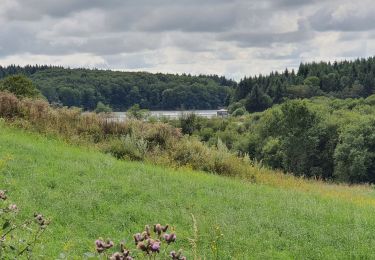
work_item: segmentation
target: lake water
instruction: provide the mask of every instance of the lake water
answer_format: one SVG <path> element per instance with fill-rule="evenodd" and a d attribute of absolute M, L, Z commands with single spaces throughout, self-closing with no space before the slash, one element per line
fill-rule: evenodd
<path fill-rule="evenodd" d="M 151 115 L 152 116 L 158 118 L 167 117 L 165 118 L 173 119 L 177 119 L 183 115 L 190 114 L 195 114 L 202 117 L 209 118 L 217 117 L 217 111 L 219 110 L 186 110 L 184 111 L 149 111 Z M 113 112 L 112 114 L 116 119 L 121 120 L 125 120 L 126 118 L 126 113 L 124 112 Z"/>

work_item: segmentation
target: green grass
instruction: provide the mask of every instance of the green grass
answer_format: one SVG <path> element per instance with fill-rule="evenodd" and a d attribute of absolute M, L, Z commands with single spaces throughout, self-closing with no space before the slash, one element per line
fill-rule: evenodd
<path fill-rule="evenodd" d="M 211 243 L 214 239 L 215 227 L 219 226 L 223 236 L 218 245 L 220 259 L 375 259 L 375 208 L 370 205 L 361 205 L 337 198 L 326 197 L 313 193 L 242 182 L 237 180 L 186 170 L 172 170 L 141 163 L 119 161 L 110 156 L 83 148 L 70 146 L 61 141 L 50 139 L 18 130 L 5 127 L 0 123 L 0 159 L 10 155 L 12 158 L 1 172 L 0 179 L 0 189 L 10 190 L 9 196 L 21 209 L 20 215 L 27 216 L 36 211 L 42 212 L 53 220 L 45 235 L 41 247 L 37 248 L 38 258 L 53 259 L 64 253 L 71 259 L 80 259 L 86 251 L 94 252 L 93 241 L 99 237 L 109 237 L 115 240 L 130 240 L 133 233 L 141 231 L 145 224 L 160 223 L 169 223 L 175 227 L 179 240 L 175 248 L 183 247 L 188 256 L 192 257 L 188 238 L 193 238 L 193 224 L 191 214 L 195 216 L 199 233 L 198 254 L 203 258 L 212 259 Z"/>

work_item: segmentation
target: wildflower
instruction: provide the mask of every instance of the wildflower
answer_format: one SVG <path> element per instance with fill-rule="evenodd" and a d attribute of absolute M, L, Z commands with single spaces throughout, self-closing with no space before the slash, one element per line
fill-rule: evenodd
<path fill-rule="evenodd" d="M 134 258 L 128 255 L 129 256 L 125 256 L 124 254 L 117 252 L 113 254 L 112 255 L 109 259 L 112 260 L 134 260 Z"/>
<path fill-rule="evenodd" d="M 154 232 L 158 234 L 160 236 L 162 232 L 166 232 L 168 228 L 168 225 L 164 226 L 163 226 L 160 224 L 155 224 L 154 227 Z"/>
<path fill-rule="evenodd" d="M 113 247 L 114 243 L 113 242 L 109 240 L 106 242 L 102 240 L 99 239 L 95 241 L 96 249 L 98 253 L 101 253 L 106 250 L 112 247 Z"/>
<path fill-rule="evenodd" d="M 157 253 L 161 252 L 160 251 L 161 242 L 157 240 L 155 241 L 152 240 L 150 244 L 150 248 L 152 252 Z"/>
<path fill-rule="evenodd" d="M 149 225 L 146 225 L 145 227 L 145 231 L 144 231 L 147 235 L 149 238 L 151 236 L 150 229 Z"/>
<path fill-rule="evenodd" d="M 130 256 L 130 251 L 126 249 L 124 244 L 123 241 L 120 245 L 120 252 L 117 252 L 111 255 L 110 260 L 133 260 L 133 257 Z"/>
<path fill-rule="evenodd" d="M 140 242 L 137 244 L 137 248 L 142 251 L 147 253 L 148 255 L 149 251 L 148 247 L 144 242 Z"/>
<path fill-rule="evenodd" d="M 180 250 L 176 253 L 175 251 L 171 251 L 170 254 L 170 258 L 171 256 L 172 260 L 184 260 L 188 259 L 186 257 L 182 255 L 182 250 Z"/>
<path fill-rule="evenodd" d="M 163 238 L 164 238 L 167 243 L 168 244 L 169 244 L 176 241 L 176 235 L 173 233 L 169 234 L 164 234 Z"/>
<path fill-rule="evenodd" d="M 0 190 L 0 200 L 6 200 L 7 198 L 6 192 L 8 191 L 5 190 Z"/>
<path fill-rule="evenodd" d="M 34 216 L 36 221 L 40 226 L 42 228 L 46 228 L 48 226 L 49 222 L 42 214 L 35 213 Z"/>
<path fill-rule="evenodd" d="M 141 235 L 143 234 L 138 233 L 133 236 L 135 242 L 135 246 L 136 245 L 140 242 L 144 240 L 143 236 Z"/>

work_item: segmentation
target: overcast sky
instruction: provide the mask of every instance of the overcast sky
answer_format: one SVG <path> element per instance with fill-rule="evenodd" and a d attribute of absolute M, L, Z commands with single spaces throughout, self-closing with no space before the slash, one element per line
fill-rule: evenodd
<path fill-rule="evenodd" d="M 251 75 L 289 68 L 296 68 L 301 61 L 337 60 L 371 56 L 375 54 L 375 0 L 369 0 L 226 0 L 0 0 L 0 65 L 17 64 L 51 64 L 67 66 L 159 72 L 225 75 L 238 80 L 246 75 Z"/>

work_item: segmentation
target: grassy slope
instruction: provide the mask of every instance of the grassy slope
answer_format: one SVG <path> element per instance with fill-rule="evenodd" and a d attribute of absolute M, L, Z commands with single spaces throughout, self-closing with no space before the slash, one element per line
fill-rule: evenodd
<path fill-rule="evenodd" d="M 20 206 L 23 215 L 30 215 L 35 211 L 39 211 L 52 218 L 53 222 L 43 243 L 46 258 L 50 259 L 57 256 L 62 252 L 67 252 L 68 256 L 79 258 L 87 251 L 93 251 L 93 240 L 100 236 L 121 240 L 142 229 L 144 224 L 160 222 L 174 225 L 180 239 L 177 246 L 189 249 L 188 237 L 193 237 L 191 213 L 196 217 L 200 238 L 198 252 L 209 259 L 212 258 L 210 246 L 211 235 L 215 226 L 219 225 L 224 236 L 219 244 L 220 259 L 232 257 L 239 259 L 249 258 L 262 259 L 272 258 L 277 259 L 302 258 L 316 259 L 375 258 L 375 228 L 374 207 L 368 204 L 359 205 L 348 200 L 322 196 L 318 194 L 262 185 L 242 183 L 239 181 L 206 174 L 187 171 L 175 171 L 140 163 L 118 161 L 109 156 L 68 145 L 62 142 L 26 133 L 0 125 L 0 159 L 10 154 L 12 158 L 0 175 L 0 188 L 10 189 L 10 197 Z"/>

